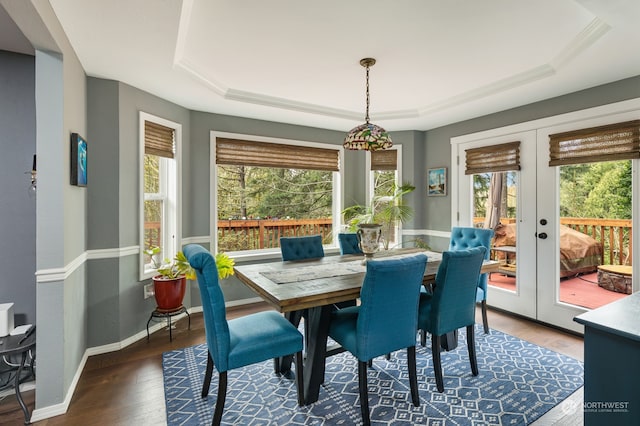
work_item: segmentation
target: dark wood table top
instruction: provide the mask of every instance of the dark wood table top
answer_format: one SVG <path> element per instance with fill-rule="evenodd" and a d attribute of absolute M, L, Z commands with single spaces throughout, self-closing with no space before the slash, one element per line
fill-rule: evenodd
<path fill-rule="evenodd" d="M 289 312 L 351 300 L 358 299 L 366 268 L 361 264 L 364 255 L 345 255 L 343 256 L 328 256 L 317 259 L 298 261 L 283 261 L 235 266 L 235 276 L 252 289 L 280 312 Z M 413 248 L 376 252 L 374 259 L 415 254 L 421 252 L 428 256 L 428 262 L 423 282 L 428 283 L 435 281 L 435 276 L 441 261 L 441 253 L 432 252 Z M 485 261 L 481 272 L 496 272 L 500 262 Z"/>

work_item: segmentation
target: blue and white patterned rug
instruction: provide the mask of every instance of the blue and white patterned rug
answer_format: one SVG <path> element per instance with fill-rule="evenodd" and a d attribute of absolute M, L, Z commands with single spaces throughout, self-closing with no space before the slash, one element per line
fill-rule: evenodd
<path fill-rule="evenodd" d="M 529 425 L 583 385 L 583 364 L 579 361 L 494 330 L 488 335 L 483 334 L 481 326 L 476 325 L 476 343 L 480 375 L 471 376 L 464 330 L 460 333 L 458 349 L 442 353 L 445 383 L 445 393 L 437 393 L 430 348 L 417 345 L 417 360 L 420 407 L 411 405 L 406 363 L 406 351 L 394 352 L 389 362 L 383 357 L 376 358 L 368 376 L 371 423 L 379 425 Z M 347 352 L 327 359 L 325 379 L 318 402 L 304 407 L 298 407 L 294 381 L 274 374 L 272 360 L 228 372 L 228 390 L 223 418 L 223 425 L 346 425 L 361 424 L 356 359 Z M 215 369 L 209 394 L 204 400 L 200 397 L 207 356 L 206 344 L 163 353 L 163 368 L 168 425 L 210 425 L 217 393 L 217 373 Z"/>

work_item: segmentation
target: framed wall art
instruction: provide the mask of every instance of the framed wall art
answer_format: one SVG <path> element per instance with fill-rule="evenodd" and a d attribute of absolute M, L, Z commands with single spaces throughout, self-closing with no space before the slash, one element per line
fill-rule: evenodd
<path fill-rule="evenodd" d="M 427 196 L 447 196 L 447 169 L 444 167 L 438 168 L 428 169 L 427 184 Z"/>
<path fill-rule="evenodd" d="M 78 186 L 87 186 L 87 141 L 77 133 L 71 133 L 71 154 L 70 163 L 71 167 L 70 174 L 70 184 Z"/>

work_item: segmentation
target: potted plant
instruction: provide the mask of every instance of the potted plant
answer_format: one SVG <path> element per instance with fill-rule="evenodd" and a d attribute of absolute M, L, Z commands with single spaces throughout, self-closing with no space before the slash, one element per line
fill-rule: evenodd
<path fill-rule="evenodd" d="M 151 247 L 144 251 L 151 259 L 158 274 L 152 278 L 154 285 L 154 294 L 156 301 L 158 310 L 169 312 L 182 308 L 182 302 L 186 289 L 186 279 L 195 280 L 196 278 L 195 270 L 190 265 L 186 257 L 182 251 L 177 252 L 173 260 L 165 259 L 163 264 L 159 264 L 157 256 L 161 250 L 157 247 Z M 215 257 L 216 265 L 218 270 L 219 278 L 223 279 L 234 273 L 234 266 L 235 262 L 225 253 L 220 252 Z"/>
<path fill-rule="evenodd" d="M 414 212 L 413 208 L 403 203 L 403 196 L 415 190 L 414 186 L 406 182 L 400 186 L 393 185 L 389 195 L 375 195 L 368 206 L 356 205 L 348 207 L 342 211 L 343 216 L 349 230 L 355 232 L 361 227 L 372 229 L 372 225 L 376 225 L 380 226 L 380 233 L 384 249 L 388 251 L 390 241 L 397 223 L 404 223 L 413 217 Z"/>

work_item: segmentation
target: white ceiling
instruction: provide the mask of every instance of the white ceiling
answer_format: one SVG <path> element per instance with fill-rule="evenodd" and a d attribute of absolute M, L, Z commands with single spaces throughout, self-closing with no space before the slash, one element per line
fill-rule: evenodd
<path fill-rule="evenodd" d="M 390 130 L 424 130 L 626 78 L 640 74 L 640 0 L 399 0 L 327 0 L 320 2 L 293 0 L 250 1 L 246 0 L 49 0 L 88 75 L 121 81 L 191 109 L 346 131 L 365 120 L 365 69 L 359 65 L 360 58 L 373 57 L 378 63 L 370 69 L 371 121 Z"/>

